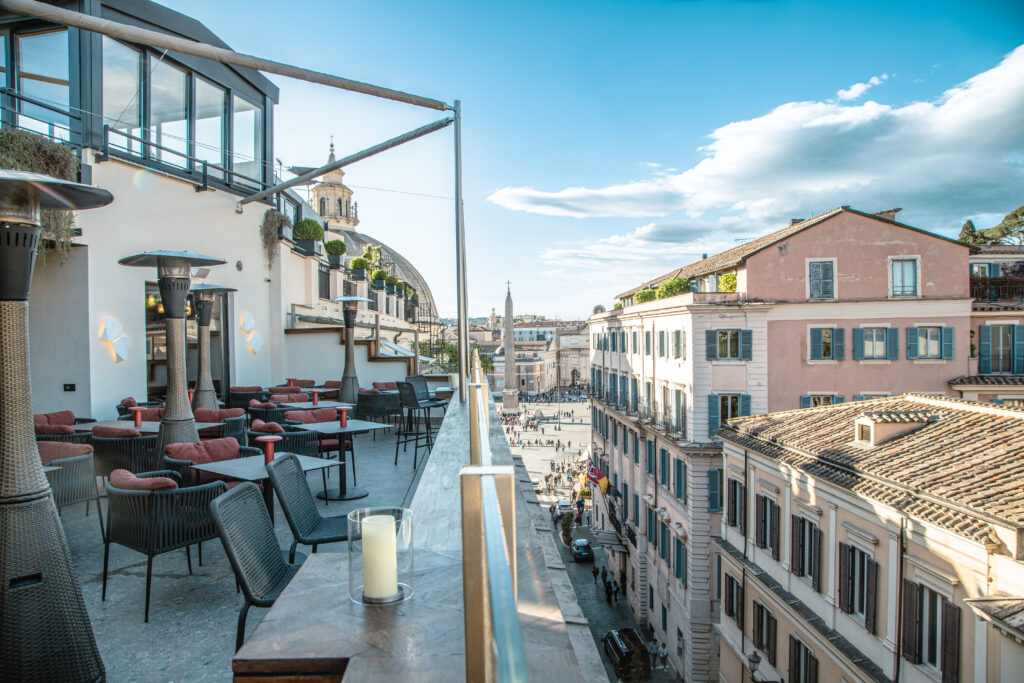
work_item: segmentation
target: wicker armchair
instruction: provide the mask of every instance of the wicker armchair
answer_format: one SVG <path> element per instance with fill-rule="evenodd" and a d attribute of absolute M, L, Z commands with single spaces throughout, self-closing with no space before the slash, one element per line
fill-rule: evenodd
<path fill-rule="evenodd" d="M 164 403 L 159 401 L 146 401 L 144 402 L 137 402 L 133 405 L 129 405 L 122 403 L 117 404 L 115 407 L 119 417 L 126 416 L 130 416 L 131 414 L 129 410 L 130 407 L 142 407 L 147 408 L 160 407 L 164 407 Z"/>
<path fill-rule="evenodd" d="M 103 526 L 103 515 L 94 473 L 93 447 L 87 444 L 49 441 L 37 444 L 42 464 L 60 468 L 51 473 L 49 479 L 58 511 L 65 506 L 85 502 L 87 517 L 91 500 L 96 502 L 101 532 L 101 537 L 104 533 Z"/>
<path fill-rule="evenodd" d="M 402 412 L 400 398 L 397 394 L 375 393 L 358 393 L 355 415 L 356 418 L 372 421 L 379 420 L 391 423 L 393 419 L 397 423 L 401 418 Z"/>
<path fill-rule="evenodd" d="M 43 442 L 47 441 L 54 442 L 61 442 L 77 444 L 90 444 L 92 440 L 92 435 L 90 431 L 73 431 L 72 429 L 71 433 L 49 434 L 36 432 L 35 437 L 37 442 Z"/>
<path fill-rule="evenodd" d="M 192 469 L 196 463 L 189 460 L 181 460 L 172 458 L 165 454 L 162 458 L 163 465 L 168 469 L 173 471 L 178 475 L 185 486 L 193 486 L 197 485 L 199 478 L 196 471 Z M 237 458 L 245 457 L 257 455 L 263 455 L 260 449 L 241 446 Z M 206 479 L 218 476 L 207 473 Z"/>
<path fill-rule="evenodd" d="M 268 422 L 274 422 L 281 423 L 284 419 L 284 413 L 293 409 L 280 407 L 268 408 L 259 408 L 251 406 L 246 409 L 250 417 L 250 421 L 258 419 Z"/>
<path fill-rule="evenodd" d="M 109 477 L 110 473 L 116 469 L 124 469 L 136 474 L 154 469 L 156 465 L 154 450 L 156 446 L 158 434 L 127 437 L 109 437 L 93 436 L 92 443 L 94 450 L 94 463 L 96 476 Z"/>
<path fill-rule="evenodd" d="M 261 387 L 255 386 L 239 386 L 230 388 L 227 397 L 227 407 L 232 408 L 247 408 L 251 399 L 256 399 L 262 401 L 267 396 L 267 392 Z"/>
<path fill-rule="evenodd" d="M 236 634 L 236 652 L 244 641 L 246 618 L 250 606 L 270 607 L 288 584 L 300 566 L 285 562 L 262 494 L 254 484 L 247 482 L 216 498 L 210 505 L 217 531 L 245 598 L 245 603 L 240 610 Z"/>
<path fill-rule="evenodd" d="M 131 490 L 119 488 L 109 481 L 106 485 L 108 501 L 108 518 L 104 554 L 102 599 L 105 600 L 110 544 L 114 543 L 147 555 L 145 618 L 147 623 L 150 603 L 153 557 L 180 548 L 185 548 L 189 573 L 192 573 L 190 545 L 199 544 L 199 560 L 201 565 L 201 542 L 216 538 L 216 531 L 210 513 L 210 503 L 227 488 L 223 482 L 217 481 L 195 487 L 146 490 Z M 178 482 L 178 474 L 171 471 L 158 471 L 140 474 L 137 479 L 166 478 Z"/>
<path fill-rule="evenodd" d="M 286 455 L 274 460 L 266 466 L 270 481 L 281 505 L 294 538 L 289 550 L 289 562 L 293 562 L 297 544 L 312 545 L 312 551 L 316 554 L 318 544 L 347 541 L 347 515 L 323 516 L 318 511 L 306 477 L 298 460 L 294 455 Z"/>

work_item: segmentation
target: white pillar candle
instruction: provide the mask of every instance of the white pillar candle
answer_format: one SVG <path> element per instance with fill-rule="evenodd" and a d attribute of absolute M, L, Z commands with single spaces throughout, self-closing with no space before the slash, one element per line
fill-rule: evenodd
<path fill-rule="evenodd" d="M 362 541 L 364 594 L 365 598 L 382 600 L 392 598 L 398 593 L 397 570 L 396 524 L 393 515 L 371 515 L 362 519 Z"/>

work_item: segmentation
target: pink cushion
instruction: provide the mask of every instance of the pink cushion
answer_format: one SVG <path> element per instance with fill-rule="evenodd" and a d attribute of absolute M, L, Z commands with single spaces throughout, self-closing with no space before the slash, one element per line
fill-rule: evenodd
<path fill-rule="evenodd" d="M 341 387 L 341 381 L 332 380 L 328 380 L 323 383 L 323 387 L 330 389 L 337 389 Z"/>
<path fill-rule="evenodd" d="M 150 407 L 141 409 L 141 420 L 146 421 L 152 421 L 154 422 L 162 420 L 164 413 L 164 407 Z M 135 412 L 130 412 L 130 416 L 134 416 Z"/>
<path fill-rule="evenodd" d="M 233 386 L 229 388 L 231 392 L 249 393 L 262 391 L 264 389 L 260 386 Z"/>
<path fill-rule="evenodd" d="M 306 412 L 311 412 L 313 418 L 312 422 L 328 422 L 338 420 L 338 413 L 336 408 L 317 408 Z"/>
<path fill-rule="evenodd" d="M 245 411 L 241 408 L 221 409 L 207 409 L 199 408 L 194 411 L 194 416 L 198 422 L 221 422 L 226 419 L 239 417 L 243 415 Z"/>
<path fill-rule="evenodd" d="M 373 382 L 373 387 L 380 390 L 398 390 L 397 382 Z"/>
<path fill-rule="evenodd" d="M 137 437 L 142 436 L 140 432 L 131 428 L 121 428 L 100 426 L 94 428 L 92 432 L 94 436 L 104 438 L 120 438 Z"/>
<path fill-rule="evenodd" d="M 305 402 L 309 401 L 309 395 L 305 393 L 286 393 L 282 394 L 274 394 L 270 396 L 270 400 L 282 403 L 288 403 Z"/>
<path fill-rule="evenodd" d="M 194 443 L 188 443 L 168 444 L 164 449 L 167 456 L 173 459 L 189 461 L 198 464 L 203 464 L 222 461 L 239 457 L 239 443 L 232 437 L 210 439 Z"/>
<path fill-rule="evenodd" d="M 35 424 L 35 433 L 39 435 L 61 435 L 74 434 L 74 430 L 70 425 L 60 424 Z"/>
<path fill-rule="evenodd" d="M 42 464 L 46 465 L 56 460 L 74 457 L 93 452 L 93 446 L 86 444 L 79 444 L 67 442 L 53 441 L 42 441 L 37 443 L 39 453 Z"/>
<path fill-rule="evenodd" d="M 282 426 L 275 422 L 265 422 L 259 419 L 254 419 L 250 428 L 254 432 L 267 433 L 271 434 L 284 433 L 284 430 Z"/>
<path fill-rule="evenodd" d="M 286 380 L 289 386 L 293 386 L 301 388 L 304 387 L 311 387 L 316 385 L 315 380 L 298 379 L 290 378 Z"/>
<path fill-rule="evenodd" d="M 138 405 L 137 400 L 133 397 L 125 397 L 120 403 L 121 406 L 134 407 Z"/>
<path fill-rule="evenodd" d="M 262 402 L 256 399 L 252 399 L 249 403 L 249 407 L 252 408 L 273 409 L 278 407 L 276 404 L 268 402 Z"/>
<path fill-rule="evenodd" d="M 380 390 L 375 388 L 369 389 L 365 389 L 360 387 L 358 390 L 359 393 L 368 394 L 381 394 Z"/>
<path fill-rule="evenodd" d="M 298 393 L 300 390 L 300 388 L 296 386 L 287 385 L 289 386 L 281 386 L 269 388 L 267 391 L 272 394 L 285 394 Z"/>
<path fill-rule="evenodd" d="M 284 412 L 284 418 L 287 420 L 295 421 L 303 423 L 311 423 L 316 422 L 313 415 L 315 411 L 303 410 L 293 410 Z"/>
<path fill-rule="evenodd" d="M 178 485 L 173 479 L 166 477 L 147 477 L 141 478 L 127 470 L 123 469 L 117 469 L 112 471 L 109 478 L 112 487 L 125 490 L 158 490 L 177 489 Z"/>
<path fill-rule="evenodd" d="M 33 415 L 34 424 L 59 425 L 75 425 L 75 414 L 71 411 L 58 411 L 49 413 Z"/>

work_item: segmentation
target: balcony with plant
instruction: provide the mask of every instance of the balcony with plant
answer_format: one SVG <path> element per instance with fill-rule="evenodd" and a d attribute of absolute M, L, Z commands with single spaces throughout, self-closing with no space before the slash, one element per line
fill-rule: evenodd
<path fill-rule="evenodd" d="M 316 220 L 309 218 L 304 218 L 297 223 L 293 229 L 293 238 L 299 250 L 308 256 L 315 256 L 319 251 L 319 246 L 324 238 L 324 230 L 322 225 Z"/>
<path fill-rule="evenodd" d="M 340 239 L 332 239 L 324 243 L 324 248 L 328 256 L 329 265 L 333 269 L 340 269 L 342 265 L 342 257 L 345 253 L 347 249 L 345 242 Z"/>

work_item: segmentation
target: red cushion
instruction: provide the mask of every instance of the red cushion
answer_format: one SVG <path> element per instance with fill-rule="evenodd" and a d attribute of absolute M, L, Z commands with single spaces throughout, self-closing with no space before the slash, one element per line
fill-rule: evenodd
<path fill-rule="evenodd" d="M 190 461 L 197 464 L 203 464 L 222 461 L 238 457 L 240 452 L 237 440 L 232 437 L 216 438 L 201 441 L 197 443 L 187 443 L 169 444 L 165 446 L 165 452 L 171 459 Z"/>
<path fill-rule="evenodd" d="M 300 387 L 289 385 L 281 386 L 269 388 L 267 391 L 272 394 L 283 394 L 296 393 L 300 391 Z"/>
<path fill-rule="evenodd" d="M 278 407 L 276 404 L 268 402 L 262 402 L 256 399 L 252 399 L 249 403 L 249 407 L 252 408 L 273 409 Z"/>
<path fill-rule="evenodd" d="M 199 408 L 194 411 L 194 416 L 198 422 L 221 422 L 226 419 L 241 417 L 245 412 L 243 408 L 220 409 L 209 409 Z"/>
<path fill-rule="evenodd" d="M 315 380 L 298 379 L 290 378 L 286 380 L 289 386 L 301 387 L 311 387 L 316 385 Z"/>
<path fill-rule="evenodd" d="M 334 451 L 338 450 L 339 444 L 339 440 L 336 438 L 329 438 L 321 438 L 319 441 L 319 445 L 320 451 Z"/>
<path fill-rule="evenodd" d="M 275 401 L 281 403 L 290 403 L 305 402 L 309 401 L 309 395 L 305 393 L 284 393 L 282 394 L 273 394 L 269 397 L 271 401 Z"/>
<path fill-rule="evenodd" d="M 132 397 L 125 397 L 120 403 L 121 406 L 134 407 L 138 405 L 137 401 Z"/>
<path fill-rule="evenodd" d="M 338 420 L 338 413 L 336 408 L 317 408 L 306 412 L 311 412 L 313 418 L 312 422 L 329 422 Z"/>
<path fill-rule="evenodd" d="M 39 453 L 42 464 L 46 465 L 56 460 L 78 456 L 93 452 L 93 447 L 90 445 L 56 441 L 42 441 L 37 443 Z"/>
<path fill-rule="evenodd" d="M 42 414 L 37 414 L 33 415 L 34 424 L 59 425 L 75 425 L 75 416 L 73 412 L 65 410 L 66 411 L 60 411 Z"/>
<path fill-rule="evenodd" d="M 292 410 L 284 412 L 284 418 L 287 420 L 295 421 L 303 423 L 311 423 L 316 422 L 313 415 L 314 411 L 304 410 Z"/>
<path fill-rule="evenodd" d="M 251 431 L 256 432 L 272 434 L 283 433 L 285 431 L 281 425 L 275 422 L 265 422 L 259 419 L 254 419 L 251 426 Z"/>
<path fill-rule="evenodd" d="M 256 392 L 260 392 L 264 389 L 260 386 L 233 386 L 229 388 L 231 392 L 248 393 Z"/>
<path fill-rule="evenodd" d="M 333 389 L 337 389 L 341 387 L 341 381 L 332 380 L 328 380 L 323 383 L 324 388 Z"/>
<path fill-rule="evenodd" d="M 370 389 L 358 388 L 359 393 L 370 394 L 379 394 L 381 393 L 379 389 L 374 388 Z"/>
<path fill-rule="evenodd" d="M 74 434 L 75 430 L 71 426 L 63 424 L 35 424 L 35 433 L 39 435 L 61 435 Z"/>
<path fill-rule="evenodd" d="M 154 422 L 162 420 L 164 413 L 164 407 L 150 407 L 148 408 L 142 408 L 141 413 L 141 421 L 152 421 Z M 135 412 L 130 412 L 130 415 L 134 417 Z"/>
<path fill-rule="evenodd" d="M 100 426 L 93 429 L 93 436 L 105 438 L 118 438 L 137 437 L 142 436 L 140 432 L 131 428 L 121 428 Z"/>
<path fill-rule="evenodd" d="M 177 489 L 178 485 L 173 479 L 166 477 L 145 477 L 141 478 L 127 470 L 123 469 L 117 469 L 112 471 L 109 478 L 111 485 L 115 488 L 127 490 L 156 490 Z"/>
<path fill-rule="evenodd" d="M 380 390 L 398 390 L 397 382 L 373 382 L 373 387 Z"/>

